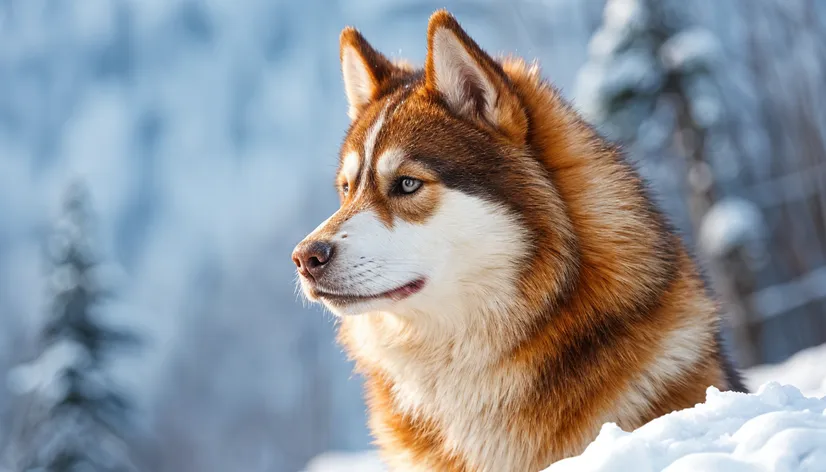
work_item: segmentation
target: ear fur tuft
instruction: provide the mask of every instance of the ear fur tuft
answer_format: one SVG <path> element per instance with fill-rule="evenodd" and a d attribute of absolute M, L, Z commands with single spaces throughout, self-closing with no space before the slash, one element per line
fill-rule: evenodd
<path fill-rule="evenodd" d="M 476 42 L 462 29 L 454 17 L 444 10 L 439 10 L 431 16 L 428 27 L 428 47 L 425 68 L 425 80 L 427 88 L 441 97 L 451 111 L 465 118 L 478 121 L 498 130 L 513 140 L 519 142 L 523 142 L 527 132 L 527 117 L 518 97 L 512 88 L 506 75 L 499 64 L 480 48 Z"/>
<path fill-rule="evenodd" d="M 383 82 L 391 76 L 396 68 L 387 58 L 373 48 L 366 40 L 359 31 L 352 27 L 346 27 L 340 35 L 340 57 L 345 91 L 348 103 L 348 115 L 353 121 L 365 106 L 374 99 Z"/>

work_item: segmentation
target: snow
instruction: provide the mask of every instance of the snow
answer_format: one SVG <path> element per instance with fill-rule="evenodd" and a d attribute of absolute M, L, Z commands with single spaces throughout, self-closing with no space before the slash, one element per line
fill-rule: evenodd
<path fill-rule="evenodd" d="M 34 391 L 41 391 L 44 396 L 50 399 L 61 398 L 65 386 L 60 384 L 58 374 L 68 366 L 76 364 L 82 360 L 87 354 L 83 347 L 73 341 L 65 340 L 56 343 L 43 352 L 39 357 L 31 362 L 17 366 L 10 370 L 6 377 L 6 385 L 13 392 L 20 395 Z"/>
<path fill-rule="evenodd" d="M 708 389 L 705 403 L 658 418 L 632 432 L 623 431 L 613 423 L 605 424 L 597 437 L 581 455 L 560 461 L 548 468 L 545 472 L 625 471 L 664 471 L 673 472 L 702 470 L 711 472 L 792 471 L 820 471 L 826 461 L 826 398 L 806 398 L 796 387 L 770 382 L 753 394 L 720 391 L 713 387 Z"/>
<path fill-rule="evenodd" d="M 664 65 L 670 69 L 685 72 L 709 66 L 720 59 L 722 53 L 721 46 L 713 33 L 703 28 L 692 28 L 677 33 L 669 38 L 662 46 L 659 52 Z"/>
<path fill-rule="evenodd" d="M 764 365 L 751 368 L 744 373 L 745 381 L 750 388 L 755 389 L 760 385 L 772 381 L 792 385 L 800 389 L 803 395 L 813 397 L 826 397 L 826 345 L 821 345 L 800 351 L 782 363 L 773 365 Z"/>
<path fill-rule="evenodd" d="M 557 462 L 542 472 L 580 472 L 645 471 L 691 472 L 699 470 L 712 472 L 803 471 L 826 471 L 826 394 L 826 344 L 802 351 L 780 364 L 759 366 L 744 372 L 745 382 L 754 393 L 721 392 L 713 387 L 708 388 L 706 401 L 691 408 L 672 413 L 656 419 L 632 432 L 625 432 L 613 423 L 606 423 L 595 440 L 581 455 Z M 331 452 L 320 455 L 308 464 L 304 472 L 377 472 L 386 470 L 374 451 L 355 452 Z"/>
<path fill-rule="evenodd" d="M 611 0 L 606 3 L 603 17 L 605 27 L 611 29 L 636 28 L 641 28 L 647 20 L 648 13 L 644 5 L 638 0 Z"/>
<path fill-rule="evenodd" d="M 661 83 L 661 77 L 656 71 L 656 65 L 652 56 L 643 50 L 634 50 L 615 57 L 605 63 L 592 63 L 583 67 L 578 77 L 578 96 L 582 97 L 581 102 L 582 113 L 591 113 L 597 117 L 603 117 L 606 112 L 595 111 L 598 104 L 590 102 L 607 97 L 614 97 L 626 91 L 634 91 L 642 94 L 650 93 L 658 88 Z"/>
<path fill-rule="evenodd" d="M 709 74 L 695 74 L 684 78 L 684 83 L 690 106 L 689 110 L 698 127 L 706 129 L 711 129 L 716 125 L 720 124 L 725 114 L 724 106 L 719 97 L 719 89 L 714 79 Z"/>
<path fill-rule="evenodd" d="M 716 202 L 705 216 L 699 230 L 699 247 L 710 257 L 720 257 L 739 247 L 745 247 L 751 256 L 759 259 L 761 255 L 765 253 L 765 239 L 769 233 L 760 209 L 750 201 L 741 198 L 729 197 Z"/>

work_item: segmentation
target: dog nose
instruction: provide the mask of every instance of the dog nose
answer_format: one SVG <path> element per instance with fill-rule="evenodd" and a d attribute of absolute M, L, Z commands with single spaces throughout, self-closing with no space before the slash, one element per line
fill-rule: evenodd
<path fill-rule="evenodd" d="M 297 246 L 293 252 L 292 258 L 300 274 L 305 277 L 313 279 L 320 277 L 324 269 L 333 256 L 334 247 L 331 243 L 324 241 L 304 241 Z"/>

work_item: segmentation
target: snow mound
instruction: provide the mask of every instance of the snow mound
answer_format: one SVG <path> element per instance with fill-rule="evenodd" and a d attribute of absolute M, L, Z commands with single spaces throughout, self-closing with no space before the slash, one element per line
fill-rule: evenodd
<path fill-rule="evenodd" d="M 638 472 L 657 471 L 674 472 L 713 471 L 734 472 L 771 471 L 826 471 L 826 398 L 807 398 L 795 387 L 771 382 L 764 385 L 754 394 L 720 391 L 713 387 L 708 388 L 706 402 L 691 408 L 671 413 L 656 419 L 632 432 L 625 432 L 613 423 L 605 424 L 598 436 L 581 455 L 560 461 L 547 468 L 545 472 L 633 471 Z"/>
<path fill-rule="evenodd" d="M 826 397 L 826 344 L 800 351 L 782 363 L 757 366 L 747 370 L 743 375 L 750 389 L 755 389 L 762 384 L 773 381 L 798 387 L 804 396 L 815 397 Z"/>

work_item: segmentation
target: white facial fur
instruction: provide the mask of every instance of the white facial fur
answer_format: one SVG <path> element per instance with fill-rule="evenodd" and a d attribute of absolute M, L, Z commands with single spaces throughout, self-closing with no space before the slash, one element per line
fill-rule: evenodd
<path fill-rule="evenodd" d="M 339 229 L 333 240 L 336 245 L 336 253 L 319 288 L 329 293 L 347 295 L 374 295 L 400 287 L 418 278 L 426 278 L 426 284 L 421 291 L 403 300 L 378 299 L 342 306 L 327 306 L 338 315 L 351 315 L 377 311 L 388 311 L 403 317 L 434 318 L 440 324 L 458 322 L 462 312 L 470 312 L 469 307 L 481 303 L 498 303 L 504 295 L 513 293 L 518 274 L 519 256 L 526 253 L 526 232 L 504 208 L 456 190 L 445 189 L 436 212 L 422 224 L 396 219 L 390 229 L 371 211 L 363 211 L 351 217 Z M 317 231 L 323 231 L 323 224 Z"/>
<path fill-rule="evenodd" d="M 359 168 L 360 164 L 360 160 L 359 155 L 355 152 L 351 152 L 345 155 L 342 165 L 341 173 L 349 182 L 355 181 Z"/>

